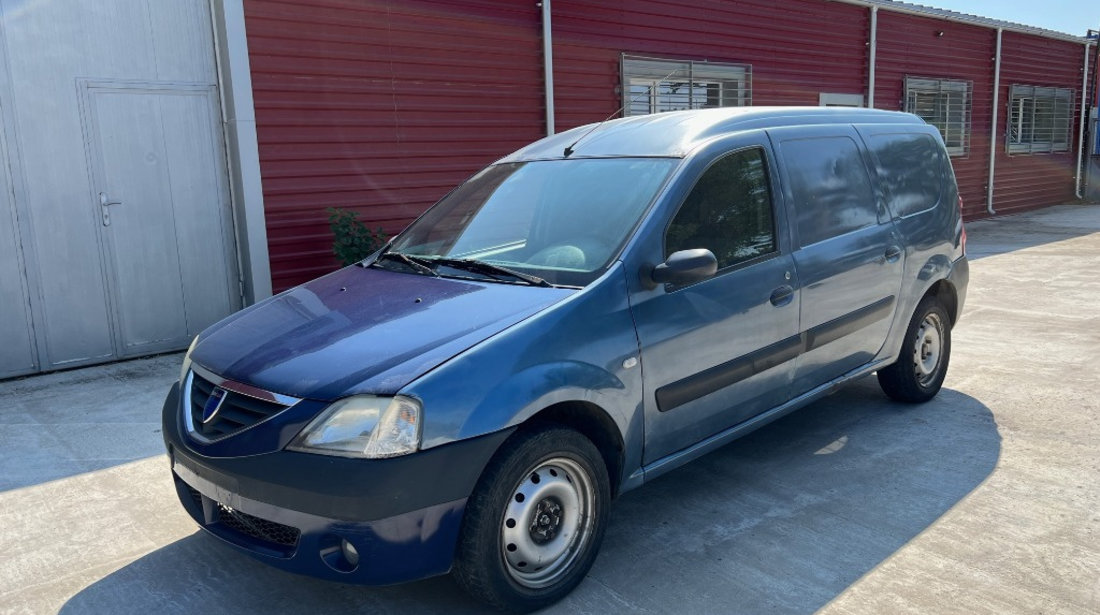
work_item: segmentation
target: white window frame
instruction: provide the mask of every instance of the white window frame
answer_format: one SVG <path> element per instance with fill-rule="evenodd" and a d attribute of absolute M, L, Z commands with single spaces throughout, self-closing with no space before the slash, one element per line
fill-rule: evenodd
<path fill-rule="evenodd" d="M 747 65 L 689 60 L 678 60 L 628 55 L 624 53 L 621 58 L 623 116 L 628 116 L 678 110 L 751 105 L 751 66 Z"/>
<path fill-rule="evenodd" d="M 824 107 L 845 107 L 860 108 L 865 107 L 865 98 L 863 94 L 827 93 L 819 93 L 819 106 Z"/>
<path fill-rule="evenodd" d="M 1011 154 L 1023 154 L 1069 152 L 1074 110 L 1075 90 L 1067 88 L 1044 87 L 1013 84 L 1010 89 L 1007 118 L 1006 151 Z"/>
<path fill-rule="evenodd" d="M 916 114 L 939 130 L 944 141 L 949 155 L 953 157 L 968 155 L 971 131 L 972 81 L 906 76 L 905 81 L 905 111 Z"/>

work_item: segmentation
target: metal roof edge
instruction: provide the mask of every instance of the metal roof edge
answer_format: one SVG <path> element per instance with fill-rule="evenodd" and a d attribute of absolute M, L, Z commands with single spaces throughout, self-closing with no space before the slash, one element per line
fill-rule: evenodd
<path fill-rule="evenodd" d="M 893 0 L 830 0 L 837 2 L 868 7 L 875 7 L 888 11 L 947 20 L 967 24 L 995 28 L 1086 45 L 1091 45 L 1097 42 L 1084 36 L 1076 36 L 1058 31 L 949 10 L 919 4 L 915 4 Z"/>

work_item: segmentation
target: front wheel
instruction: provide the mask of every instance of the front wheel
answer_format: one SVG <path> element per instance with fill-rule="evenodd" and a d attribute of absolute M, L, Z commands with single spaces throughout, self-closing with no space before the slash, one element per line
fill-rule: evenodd
<path fill-rule="evenodd" d="M 946 311 L 934 296 L 927 296 L 919 304 L 907 328 L 901 352 L 896 363 L 878 371 L 878 380 L 883 391 L 894 400 L 910 403 L 920 403 L 930 400 L 939 392 L 947 372 L 951 347 L 951 325 Z"/>
<path fill-rule="evenodd" d="M 571 429 L 549 427 L 538 431 L 521 432 L 506 442 L 488 466 L 468 502 L 454 568 L 455 580 L 474 596 L 508 611 L 532 611 L 560 600 L 579 584 L 593 563 L 606 526 L 610 496 L 607 472 L 597 448 L 585 437 Z"/>

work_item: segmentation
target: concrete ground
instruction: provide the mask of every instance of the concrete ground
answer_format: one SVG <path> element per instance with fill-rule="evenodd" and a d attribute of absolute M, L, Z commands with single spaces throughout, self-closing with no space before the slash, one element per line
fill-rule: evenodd
<path fill-rule="evenodd" d="M 584 584 L 550 612 L 567 613 L 1099 613 L 1100 608 L 1100 366 L 1100 206 L 1067 206 L 968 225 L 973 272 L 965 314 L 955 332 L 952 364 L 944 390 L 934 401 L 916 408 L 889 403 L 871 377 L 617 500 L 602 553 Z M 390 588 L 359 588 L 298 577 L 266 567 L 201 534 L 176 502 L 158 428 L 161 400 L 178 373 L 180 356 L 173 355 L 0 383 L 0 613 L 388 613 L 481 612 L 447 577 Z"/>

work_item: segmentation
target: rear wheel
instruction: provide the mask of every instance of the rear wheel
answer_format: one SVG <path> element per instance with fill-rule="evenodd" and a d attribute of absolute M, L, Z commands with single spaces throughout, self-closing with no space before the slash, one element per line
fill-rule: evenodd
<path fill-rule="evenodd" d="M 489 464 L 467 504 L 454 570 L 455 579 L 471 594 L 498 607 L 514 611 L 531 611 L 558 601 L 578 585 L 594 561 L 606 524 L 610 497 L 607 473 L 598 450 L 587 438 L 570 429 L 551 427 L 536 431 L 519 433 L 507 442 Z"/>
<path fill-rule="evenodd" d="M 926 296 L 920 303 L 915 311 L 906 331 L 905 339 L 898 359 L 893 365 L 878 371 L 878 379 L 881 387 L 886 394 L 895 400 L 910 403 L 921 403 L 929 400 L 937 394 L 941 387 L 948 368 L 951 345 L 951 325 L 946 311 L 934 296 Z"/>

